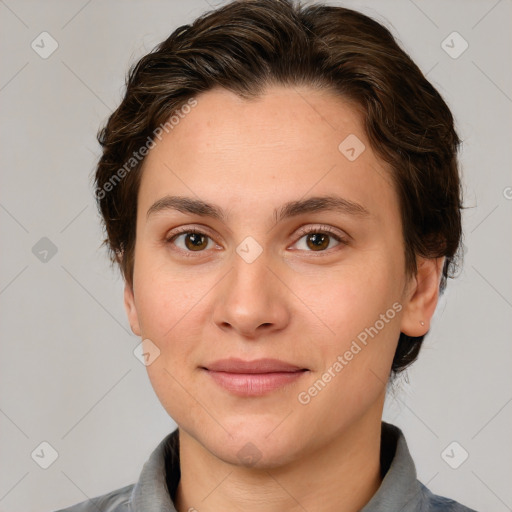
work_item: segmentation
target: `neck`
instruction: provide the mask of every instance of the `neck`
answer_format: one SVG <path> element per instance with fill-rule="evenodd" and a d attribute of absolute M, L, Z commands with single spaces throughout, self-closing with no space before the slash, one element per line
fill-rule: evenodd
<path fill-rule="evenodd" d="M 221 510 L 228 512 L 243 510 L 247 512 L 260 511 L 273 512 L 314 510 L 318 512 L 356 512 L 362 509 L 375 493 L 381 482 L 380 457 L 381 416 L 373 414 L 363 418 L 310 454 L 287 465 L 265 469 L 246 468 L 229 464 L 216 457 L 193 438 L 180 429 L 180 456 L 181 478 L 176 494 L 175 505 L 178 512 L 211 512 Z"/>

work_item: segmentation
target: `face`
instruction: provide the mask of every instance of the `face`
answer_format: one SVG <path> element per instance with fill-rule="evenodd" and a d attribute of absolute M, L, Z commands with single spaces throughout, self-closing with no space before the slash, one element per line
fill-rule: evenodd
<path fill-rule="evenodd" d="M 416 336 L 423 334 L 411 327 L 427 317 L 436 296 L 413 308 L 419 290 L 406 277 L 398 196 L 391 183 L 390 172 L 370 148 L 357 107 L 326 91 L 273 87 L 257 100 L 246 101 L 220 88 L 197 96 L 197 105 L 149 152 L 144 164 L 138 200 L 133 286 L 126 285 L 125 301 L 131 326 L 155 358 L 147 367 L 151 383 L 162 404 L 180 428 L 218 458 L 238 465 L 251 458 L 259 465 L 269 467 L 293 461 L 339 438 L 371 414 L 380 419 L 384 392 L 400 331 Z M 415 317 L 422 306 L 424 317 Z"/>

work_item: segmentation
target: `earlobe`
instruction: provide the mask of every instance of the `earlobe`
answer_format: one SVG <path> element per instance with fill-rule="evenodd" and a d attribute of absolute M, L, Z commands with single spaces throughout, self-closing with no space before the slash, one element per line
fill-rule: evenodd
<path fill-rule="evenodd" d="M 416 276 L 412 277 L 410 285 L 405 298 L 404 309 L 401 322 L 401 332 L 412 337 L 417 337 L 425 335 L 430 328 L 430 323 L 436 308 L 439 296 L 439 286 L 445 259 L 445 257 L 433 259 L 419 258 Z"/>
<path fill-rule="evenodd" d="M 135 303 L 133 289 L 132 285 L 125 281 L 124 294 L 124 302 L 125 308 L 132 332 L 137 336 L 141 336 L 140 323 L 139 325 L 138 315 Z"/>

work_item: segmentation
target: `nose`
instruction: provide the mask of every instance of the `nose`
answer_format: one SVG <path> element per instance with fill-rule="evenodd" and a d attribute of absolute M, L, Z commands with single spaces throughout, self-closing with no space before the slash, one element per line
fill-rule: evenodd
<path fill-rule="evenodd" d="M 262 255 L 254 262 L 248 263 L 235 254 L 233 267 L 216 291 L 213 319 L 216 325 L 225 332 L 232 332 L 249 339 L 256 339 L 262 335 L 267 335 L 284 329 L 290 321 L 291 314 L 289 306 L 286 287 L 276 278 L 276 271 L 269 268 L 267 259 Z"/>

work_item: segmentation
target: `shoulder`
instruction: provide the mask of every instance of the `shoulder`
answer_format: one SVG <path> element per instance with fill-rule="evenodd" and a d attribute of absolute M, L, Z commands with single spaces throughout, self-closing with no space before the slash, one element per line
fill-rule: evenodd
<path fill-rule="evenodd" d="M 131 512 L 131 497 L 135 484 L 131 484 L 100 496 L 95 497 L 79 503 L 67 508 L 59 510 L 55 512 Z"/>
<path fill-rule="evenodd" d="M 169 512 L 176 512 L 169 494 L 169 489 L 174 493 L 180 478 L 179 449 L 179 432 L 177 428 L 165 437 L 153 451 L 144 464 L 137 482 L 99 496 L 81 502 L 67 508 L 61 509 L 55 512 L 147 512 L 151 510 L 165 510 Z"/>
<path fill-rule="evenodd" d="M 475 510 L 467 507 L 451 499 L 433 494 L 426 486 L 421 483 L 419 483 L 422 494 L 422 498 L 421 503 L 422 503 L 421 512 L 476 512 Z"/>
<path fill-rule="evenodd" d="M 436 495 L 417 479 L 417 475 L 415 465 L 408 448 L 404 435 L 398 427 L 383 422 L 382 426 L 381 451 L 381 467 L 384 472 L 384 477 L 378 490 L 362 512 L 382 512 L 386 511 L 419 512 L 475 512 L 474 510 L 448 498 Z"/>

